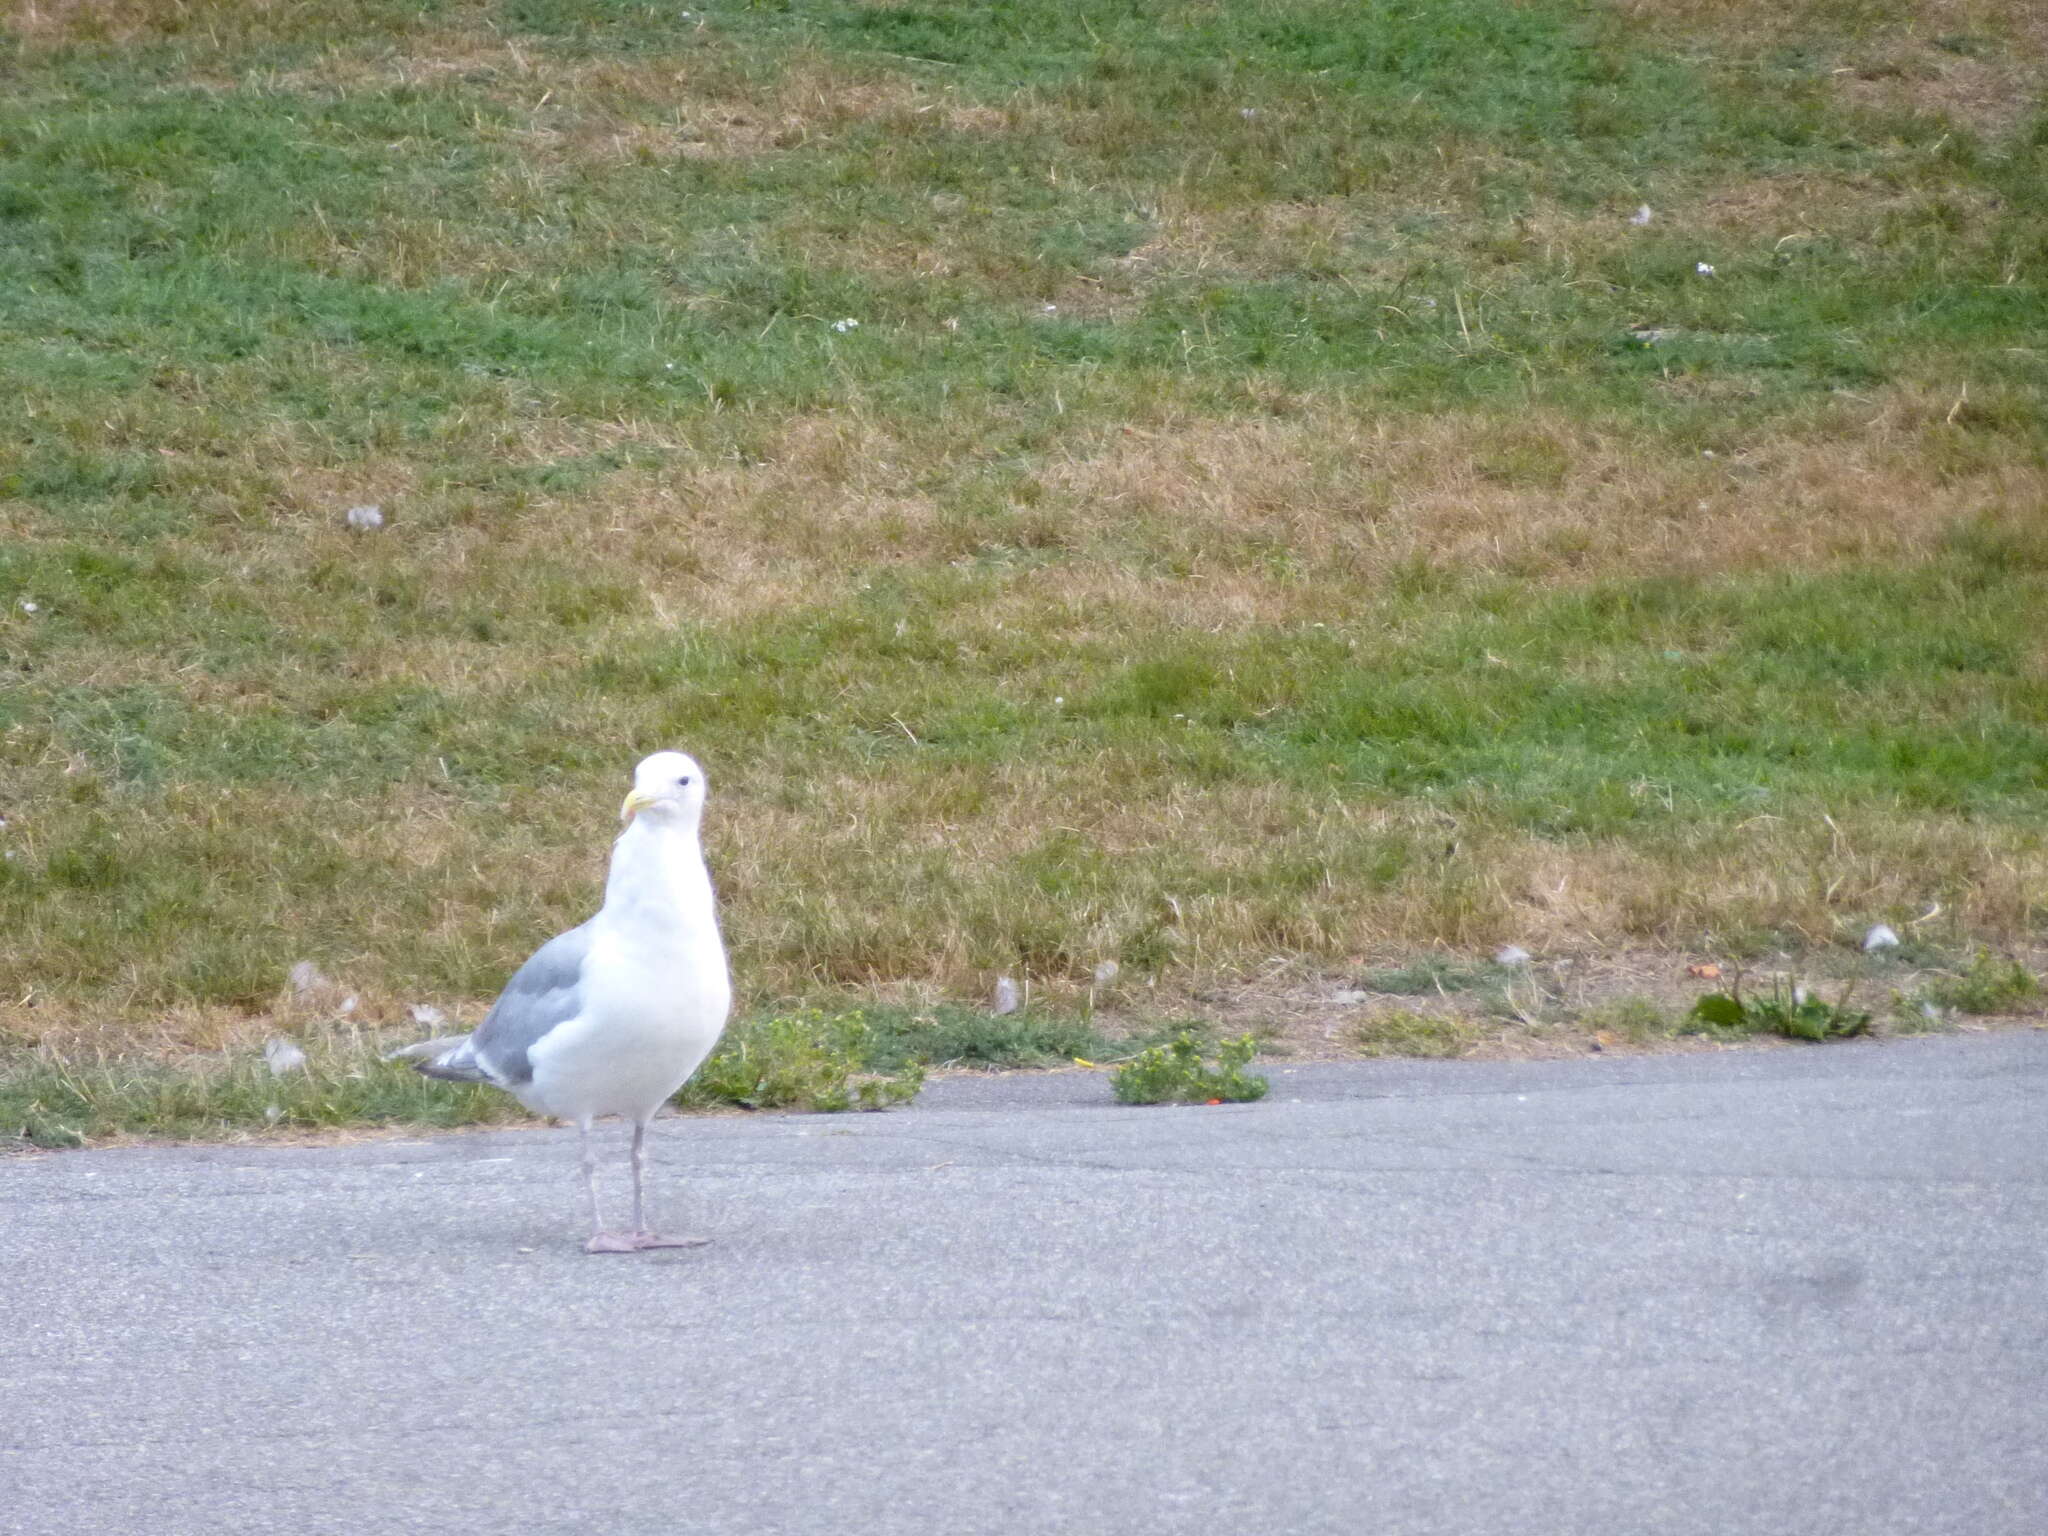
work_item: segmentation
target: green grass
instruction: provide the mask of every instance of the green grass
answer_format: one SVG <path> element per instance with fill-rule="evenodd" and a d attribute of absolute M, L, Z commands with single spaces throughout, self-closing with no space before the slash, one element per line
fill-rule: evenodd
<path fill-rule="evenodd" d="M 1639 1046 L 1653 1045 L 1681 1031 L 1682 1021 L 1675 1019 L 1667 1008 L 1654 999 L 1636 994 L 1625 994 L 1604 1002 L 1587 1011 L 1583 1020 L 1584 1027 L 1598 1036 L 1607 1034 L 1629 1044 Z"/>
<path fill-rule="evenodd" d="M 1352 1041 L 1361 1055 L 1432 1058 L 1454 1058 L 1464 1055 L 1478 1042 L 1478 1028 L 1467 1018 L 1402 1009 L 1391 1009 L 1376 1013 L 1351 1031 Z"/>
<path fill-rule="evenodd" d="M 1497 990 L 1514 977 L 1512 968 L 1492 962 L 1475 962 L 1437 955 L 1425 955 L 1401 965 L 1368 970 L 1360 977 L 1362 985 L 1373 991 L 1404 996 L 1431 996 L 1478 990 Z"/>
<path fill-rule="evenodd" d="M 526 1114 L 511 1098 L 484 1087 L 431 1082 L 402 1064 L 385 1063 L 358 1042 L 335 1042 L 310 1048 L 304 1068 L 274 1075 L 260 1052 L 243 1051 L 178 1066 L 155 1062 L 66 1060 L 49 1056 L 25 1057 L 0 1069 L 0 1147 L 12 1138 L 32 1146 L 65 1147 L 114 1136 L 135 1135 L 185 1140 L 228 1139 L 272 1130 L 319 1131 L 393 1124 L 453 1127 L 523 1120 Z"/>
<path fill-rule="evenodd" d="M 1938 1007 L 1976 1015 L 2010 1013 L 2041 995 L 2041 981 L 2021 961 L 1980 948 L 1962 971 L 1938 977 L 1922 989 L 1926 998 Z"/>
<path fill-rule="evenodd" d="M 1112 1049 L 1076 1020 L 1096 1003 L 1143 1028 L 1283 963 L 1357 974 L 1360 958 L 1534 944 L 1825 946 L 1849 923 L 1943 909 L 1942 944 L 2011 946 L 2048 916 L 2048 662 L 2033 617 L 2048 605 L 2048 61 L 2021 0 L 1973 5 L 1966 45 L 1948 46 L 1831 0 L 1688 13 L 1478 0 L 1406 8 L 1312 0 L 747 5 L 700 14 L 601 0 L 263 8 L 121 2 L 15 14 L 0 37 L 0 690 L 0 1053 L 127 1069 L 260 1042 L 292 1008 L 284 973 L 309 958 L 361 999 L 355 1020 L 394 1041 L 413 1002 L 479 1007 L 532 945 L 587 914 L 621 777 L 643 750 L 685 745 L 715 781 L 708 836 L 749 1019 L 780 998 L 868 1018 L 876 1062 L 1055 1061 Z M 999 1040 L 965 1008 L 1001 973 L 1048 1001 Z M 1431 991 L 1488 982 L 1417 963 L 1382 967 Z M 385 508 L 385 531 L 351 538 L 340 519 L 357 502 Z"/>

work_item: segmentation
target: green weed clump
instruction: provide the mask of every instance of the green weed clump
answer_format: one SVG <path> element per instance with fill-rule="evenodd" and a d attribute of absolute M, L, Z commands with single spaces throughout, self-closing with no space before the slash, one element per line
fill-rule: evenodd
<path fill-rule="evenodd" d="M 1270 1088 L 1266 1078 L 1247 1075 L 1243 1070 L 1257 1050 L 1251 1034 L 1220 1043 L 1216 1065 L 1205 1063 L 1201 1044 L 1192 1032 L 1183 1031 L 1167 1044 L 1149 1048 L 1117 1069 L 1111 1082 L 1118 1102 L 1130 1104 L 1241 1102 L 1261 1099 Z"/>
<path fill-rule="evenodd" d="M 2040 995 L 2041 981 L 2018 960 L 1979 947 L 1968 969 L 1960 974 L 1936 978 L 1923 989 L 1927 1000 L 1940 1007 L 1976 1015 L 1999 1014 Z"/>
<path fill-rule="evenodd" d="M 1848 1007 L 1849 993 L 1831 1003 L 1799 985 L 1776 981 L 1769 997 L 1744 997 L 1737 978 L 1726 993 L 1712 993 L 1698 999 L 1689 1015 L 1697 1032 L 1731 1035 L 1773 1034 L 1792 1039 L 1819 1042 L 1865 1036 L 1872 1032 L 1872 1014 Z"/>
<path fill-rule="evenodd" d="M 883 1110 L 912 1100 L 923 1086 L 923 1066 L 906 1062 L 887 1072 L 872 1068 L 877 1036 L 872 1024 L 859 1012 L 831 1016 L 813 1009 L 745 1021 L 731 1029 L 709 1061 L 673 1100 L 690 1108 L 729 1104 L 750 1109 L 801 1109 L 826 1112 Z"/>
<path fill-rule="evenodd" d="M 731 1027 L 712 1057 L 676 1098 L 678 1104 L 695 1107 L 729 1104 L 752 1109 L 799 1109 L 826 1112 L 885 1109 L 914 1099 L 930 1067 L 1028 1068 L 1108 1053 L 1108 1042 L 1087 1025 L 1068 1017 L 1027 1012 L 999 1016 L 955 1005 L 923 1009 L 878 1006 L 839 1012 L 810 1008 L 743 1020 Z"/>

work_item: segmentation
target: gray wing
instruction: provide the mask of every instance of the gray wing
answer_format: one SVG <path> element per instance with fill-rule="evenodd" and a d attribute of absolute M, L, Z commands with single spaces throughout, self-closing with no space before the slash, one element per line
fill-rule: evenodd
<path fill-rule="evenodd" d="M 582 1006 L 582 971 L 590 946 L 590 924 L 586 922 L 544 944 L 515 973 L 479 1027 L 454 1049 L 418 1068 L 429 1075 L 461 1080 L 488 1080 L 503 1086 L 522 1086 L 533 1079 L 529 1051 L 545 1034 L 576 1016 Z"/>

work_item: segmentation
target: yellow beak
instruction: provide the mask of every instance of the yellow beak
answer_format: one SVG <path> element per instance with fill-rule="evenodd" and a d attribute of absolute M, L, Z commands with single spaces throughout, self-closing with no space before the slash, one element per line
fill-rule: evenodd
<path fill-rule="evenodd" d="M 622 822 L 629 822 L 636 812 L 655 803 L 655 797 L 637 788 L 628 794 L 621 806 L 620 817 Z"/>

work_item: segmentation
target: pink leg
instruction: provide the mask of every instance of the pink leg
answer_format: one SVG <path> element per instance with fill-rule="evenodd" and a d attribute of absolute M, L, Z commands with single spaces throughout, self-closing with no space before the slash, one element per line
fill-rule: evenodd
<path fill-rule="evenodd" d="M 585 1246 L 586 1254 L 636 1252 L 637 1245 L 630 1236 L 605 1231 L 600 1215 L 595 1186 L 595 1171 L 596 1161 L 590 1138 L 591 1120 L 587 1117 L 579 1121 L 582 1173 L 593 1232 Z"/>
<path fill-rule="evenodd" d="M 702 1238 L 674 1238 L 658 1235 L 649 1230 L 646 1222 L 643 1190 L 645 1162 L 645 1139 L 648 1121 L 636 1118 L 632 1143 L 633 1201 L 634 1232 L 628 1240 L 636 1248 L 694 1247 L 707 1244 L 709 1240 Z"/>

